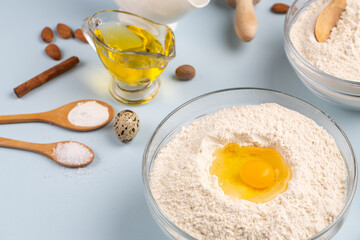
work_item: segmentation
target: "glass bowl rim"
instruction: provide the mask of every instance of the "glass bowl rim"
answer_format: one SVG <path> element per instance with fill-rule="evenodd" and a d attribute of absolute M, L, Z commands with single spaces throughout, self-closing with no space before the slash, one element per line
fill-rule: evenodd
<path fill-rule="evenodd" d="M 157 127 L 151 137 L 148 141 L 144 150 L 142 162 L 142 179 L 145 190 L 146 197 L 156 209 L 159 213 L 162 219 L 173 229 L 189 239 L 196 240 L 196 239 L 181 229 L 171 221 L 167 217 L 158 205 L 151 191 L 150 182 L 151 178 L 147 179 L 147 170 L 146 166 L 149 146 L 150 146 L 154 138 L 157 133 L 161 128 L 165 122 L 177 112 L 181 109 L 190 104 L 196 101 L 205 97 L 220 93 L 226 92 L 247 90 L 261 92 L 267 92 L 274 93 L 287 96 L 310 106 L 321 113 L 325 117 L 337 128 L 343 137 L 347 144 L 350 149 L 354 166 L 354 170 L 353 187 L 350 191 L 350 195 L 341 211 L 330 224 L 323 229 L 315 235 L 307 240 L 313 240 L 323 235 L 324 234 L 341 220 L 345 214 L 348 210 L 351 204 L 355 194 L 357 188 L 358 174 L 358 169 L 356 157 L 349 139 L 339 125 L 325 112 L 314 105 L 302 99 L 292 95 L 279 91 L 270 89 L 262 88 L 251 88 L 230 88 L 218 90 L 206 93 L 193 98 L 187 101 L 176 108 L 167 115 L 161 122 Z M 350 179 L 349 174 L 347 177 L 347 181 Z"/>
<path fill-rule="evenodd" d="M 118 10 L 103 10 L 93 14 L 92 16 L 85 18 L 84 22 L 86 22 L 87 23 L 89 27 L 89 31 L 94 38 L 104 47 L 109 50 L 113 52 L 128 54 L 133 55 L 143 55 L 161 58 L 166 58 L 164 59 L 170 60 L 174 59 L 176 55 L 175 40 L 175 35 L 171 28 L 167 25 L 158 23 L 144 17 L 142 17 L 136 14 L 124 11 Z M 121 51 L 110 47 L 100 40 L 91 28 L 90 25 L 90 20 L 94 18 L 95 16 L 105 12 L 122 13 L 120 14 L 130 15 L 138 18 L 141 19 L 146 22 L 149 22 L 150 24 L 164 27 L 171 32 L 173 37 L 170 41 L 173 41 L 173 49 L 169 55 L 170 56 L 166 56 L 162 54 L 156 53 L 141 52 L 127 51 Z"/>
<path fill-rule="evenodd" d="M 300 8 L 295 7 L 295 6 L 300 0 L 295 0 L 291 5 L 288 11 L 287 12 L 284 23 L 285 43 L 288 45 L 290 50 L 296 57 L 298 59 L 308 68 L 314 72 L 319 75 L 322 75 L 328 79 L 335 82 L 339 82 L 347 85 L 352 86 L 360 87 L 360 82 L 340 78 L 329 74 L 317 68 L 311 64 L 297 51 L 292 42 L 290 38 L 291 27 L 290 24 L 290 16 L 292 12 L 297 11 L 301 11 L 305 9 L 309 5 L 318 0 L 309 0 L 309 4 L 303 6 Z M 314 82 L 319 82 L 312 78 L 311 78 Z M 293 62 L 294 64 L 299 65 L 297 64 Z"/>

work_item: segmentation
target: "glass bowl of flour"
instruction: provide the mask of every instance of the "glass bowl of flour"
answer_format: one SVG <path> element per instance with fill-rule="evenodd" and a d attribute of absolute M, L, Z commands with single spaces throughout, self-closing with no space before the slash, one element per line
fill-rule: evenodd
<path fill-rule="evenodd" d="M 324 43 L 317 42 L 314 35 L 315 22 L 318 15 L 333 0 L 296 0 L 288 11 L 285 22 L 285 51 L 290 63 L 305 86 L 318 96 L 328 101 L 344 107 L 356 110 L 360 110 L 360 37 L 360 29 L 356 26 L 360 20 L 358 12 L 360 11 L 360 2 L 357 0 L 348 0 L 346 8 L 336 26 L 332 31 L 328 40 Z"/>
<path fill-rule="evenodd" d="M 349 140 L 337 124 L 323 112 L 305 101 L 283 93 L 267 89 L 237 88 L 212 92 L 195 98 L 178 107 L 163 120 L 154 132 L 145 149 L 143 157 L 142 172 L 146 200 L 152 216 L 169 239 L 307 239 L 329 239 L 336 234 L 344 222 L 356 189 L 357 179 L 357 163 Z M 305 168 L 295 161 L 291 163 L 290 156 L 284 158 L 292 169 L 292 178 L 286 191 L 267 202 L 258 204 L 245 200 L 233 201 L 228 199 L 217 184 L 209 182 L 208 165 L 201 159 L 194 164 L 189 164 L 188 153 L 205 153 L 210 144 L 219 141 L 211 134 L 217 129 L 222 129 L 222 125 L 234 117 L 241 119 L 250 115 L 248 125 L 254 126 L 253 132 L 260 134 L 255 136 L 240 134 L 229 134 L 228 129 L 236 130 L 242 126 L 242 122 L 232 121 L 229 126 L 224 126 L 224 134 L 220 131 L 218 136 L 233 138 L 241 138 L 245 141 L 266 142 L 271 133 L 260 136 L 262 133 L 257 130 L 257 126 L 266 128 L 275 135 L 280 132 L 308 131 L 309 127 L 301 125 L 305 122 L 311 122 L 315 124 L 320 140 L 315 137 L 305 137 L 305 146 L 325 141 L 324 150 L 317 149 L 312 157 L 303 157 L 309 166 L 317 161 L 311 171 Z M 331 160 L 332 156 L 327 157 L 319 151 L 337 151 L 338 160 L 337 165 Z M 304 188 L 312 181 L 312 176 L 319 176 L 319 189 Z M 209 133 L 200 143 L 202 147 L 200 152 L 193 140 Z M 242 110 L 234 115 L 222 115 L 238 109 Z M 331 171 L 326 174 L 313 172 L 316 168 L 322 171 Z M 336 209 L 331 218 L 325 215 Z M 303 219 L 301 215 L 308 215 L 307 220 Z M 340 180 L 333 178 L 333 176 L 340 176 Z M 325 149 L 331 145 L 333 149 Z M 191 131 L 198 128 L 199 132 Z M 285 141 L 280 140 L 280 145 Z M 218 196 L 212 195 L 219 192 Z M 322 213 L 317 210 L 323 209 Z"/>

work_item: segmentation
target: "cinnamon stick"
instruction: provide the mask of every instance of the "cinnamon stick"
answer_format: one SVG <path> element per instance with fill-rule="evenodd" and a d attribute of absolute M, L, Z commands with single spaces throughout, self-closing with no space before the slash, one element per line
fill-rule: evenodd
<path fill-rule="evenodd" d="M 52 79 L 67 71 L 72 68 L 79 63 L 79 59 L 75 56 L 74 56 L 45 71 L 25 82 L 13 89 L 18 98 L 20 98 L 32 90 L 42 85 Z"/>

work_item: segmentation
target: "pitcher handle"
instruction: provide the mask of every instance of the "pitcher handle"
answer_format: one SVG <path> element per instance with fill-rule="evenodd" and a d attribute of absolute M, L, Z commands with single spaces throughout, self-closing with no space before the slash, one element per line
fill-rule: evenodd
<path fill-rule="evenodd" d="M 83 20 L 82 29 L 84 35 L 88 42 L 95 52 L 96 52 L 96 49 L 93 39 L 92 39 L 89 27 L 89 21 L 90 17 L 88 17 Z"/>

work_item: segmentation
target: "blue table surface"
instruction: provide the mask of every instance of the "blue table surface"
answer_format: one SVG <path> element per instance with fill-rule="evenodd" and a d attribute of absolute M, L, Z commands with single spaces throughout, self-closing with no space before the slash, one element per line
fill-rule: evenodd
<path fill-rule="evenodd" d="M 283 48 L 283 25 L 285 16 L 271 13 L 269 9 L 275 0 L 260 2 L 256 8 L 259 25 L 258 34 L 251 43 L 243 43 L 238 40 L 233 29 L 233 9 L 223 0 L 214 0 L 205 8 L 194 11 L 179 21 L 175 34 L 176 38 L 177 57 L 170 63 L 162 76 L 162 84 L 160 92 L 154 100 L 147 104 L 139 106 L 126 106 L 112 99 L 108 92 L 109 75 L 90 46 L 75 39 L 64 40 L 55 35 L 55 42 L 63 51 L 63 60 L 74 55 L 79 57 L 81 63 L 73 69 L 19 99 L 13 94 L 13 88 L 57 63 L 44 54 L 45 43 L 40 38 L 41 28 L 48 26 L 54 29 L 59 22 L 67 24 L 75 29 L 80 27 L 84 18 L 100 10 L 117 9 L 117 5 L 111 0 L 64 0 L 60 1 L 50 0 L 17 1 L 3 0 L 1 4 L 1 31 L 0 84 L 0 114 L 32 113 L 49 110 L 72 101 L 91 98 L 103 100 L 112 105 L 116 112 L 126 109 L 134 110 L 141 118 L 141 128 L 136 138 L 130 144 L 123 144 L 116 137 L 110 124 L 99 130 L 85 133 L 71 131 L 45 123 L 0 124 L 0 137 L 43 143 L 67 140 L 79 141 L 93 148 L 96 156 L 94 162 L 86 168 L 76 169 L 65 168 L 38 154 L 14 149 L 0 148 L 0 240 L 25 239 L 107 239 L 167 239 L 150 215 L 145 201 L 141 176 L 142 153 L 149 138 L 162 119 L 180 104 L 198 95 L 220 89 L 238 87 L 259 87 L 282 91 L 306 100 L 329 114 L 343 129 L 353 145 L 356 155 L 360 156 L 360 113 L 339 108 L 315 96 L 302 84 L 289 64 Z M 356 194 L 346 222 L 334 239 L 360 239 L 359 217 L 360 213 L 360 196 Z M 193 80 L 186 82 L 177 81 L 174 77 L 175 68 L 183 64 L 190 64 L 196 67 L 197 75 Z"/>

